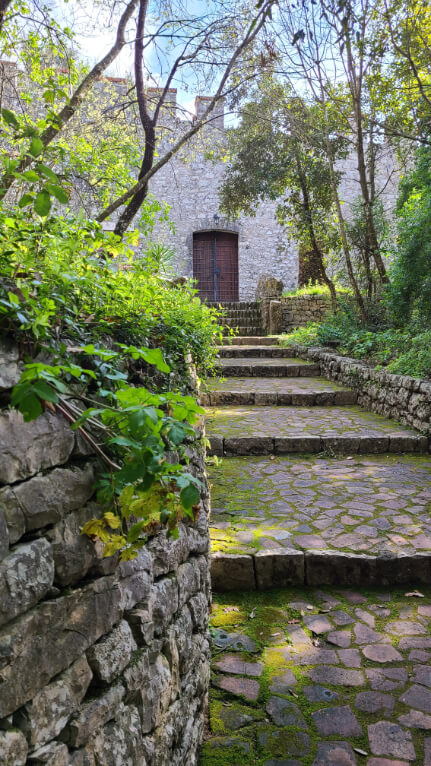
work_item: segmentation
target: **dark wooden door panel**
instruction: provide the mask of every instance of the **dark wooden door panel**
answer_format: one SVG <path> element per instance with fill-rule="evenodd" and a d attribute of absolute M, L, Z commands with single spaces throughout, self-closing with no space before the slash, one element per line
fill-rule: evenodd
<path fill-rule="evenodd" d="M 214 237 L 209 236 L 211 233 L 205 232 L 203 233 L 194 234 L 193 241 L 193 275 L 197 282 L 200 297 L 210 301 L 214 300 L 215 287 L 214 250 Z"/>
<path fill-rule="evenodd" d="M 201 298 L 213 301 L 238 301 L 238 235 L 224 232 L 216 232 L 204 232 L 195 234 L 193 242 L 193 273 L 198 285 L 199 294 Z"/>

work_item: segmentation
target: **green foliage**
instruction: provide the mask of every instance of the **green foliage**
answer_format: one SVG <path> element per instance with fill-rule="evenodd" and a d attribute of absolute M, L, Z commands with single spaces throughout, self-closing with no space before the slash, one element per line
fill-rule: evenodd
<path fill-rule="evenodd" d="M 171 535 L 178 535 L 178 521 L 185 517 L 194 518 L 199 508 L 200 484 L 187 469 L 186 443 L 197 440 L 194 427 L 202 412 L 188 392 L 192 388 L 185 355 L 202 370 L 212 365 L 221 336 L 217 321 L 217 312 L 201 304 L 192 286 L 175 287 L 154 269 L 152 258 L 135 258 L 132 247 L 137 242 L 138 232 L 131 233 L 125 242 L 83 217 L 48 215 L 41 218 L 37 210 L 29 213 L 19 207 L 0 211 L 0 331 L 15 336 L 31 358 L 43 351 L 43 361 L 29 362 L 12 394 L 11 405 L 19 409 L 28 422 L 47 409 L 59 412 L 87 439 L 109 468 L 98 481 L 98 498 L 105 508 L 103 518 L 90 520 L 82 532 L 102 541 L 106 557 L 119 551 L 122 560 L 134 557 L 145 542 L 145 536 L 164 524 Z"/>
<path fill-rule="evenodd" d="M 40 363 L 27 364 L 19 382 L 13 389 L 11 404 L 20 410 L 27 422 L 39 416 L 46 407 L 57 409 L 96 446 L 93 438 L 81 428 L 89 422 L 95 432 L 103 431 L 109 456 L 98 450 L 111 470 L 99 478 L 98 500 L 106 509 L 102 517 L 87 522 L 82 532 L 103 541 L 105 557 L 120 551 L 122 560 L 133 558 L 145 542 L 145 533 L 153 532 L 161 524 L 167 525 L 168 534 L 177 535 L 177 522 L 184 517 L 194 518 L 199 509 L 200 482 L 186 470 L 182 464 L 170 458 L 173 453 L 184 458 L 183 445 L 187 439 L 195 439 L 193 425 L 203 411 L 198 407 L 194 398 L 176 393 L 154 394 L 144 387 L 137 388 L 127 385 L 125 375 L 109 376 L 111 385 L 107 391 L 106 367 L 100 365 L 93 371 L 76 364 L 59 364 L 54 366 Z M 128 357 L 155 365 L 160 371 L 169 372 L 159 349 L 153 349 L 122 346 L 121 352 L 88 346 L 80 349 L 81 353 L 113 363 Z M 89 381 L 93 386 L 92 395 L 101 399 L 97 406 L 92 406 L 81 412 L 69 401 L 70 396 L 82 402 L 89 401 Z M 80 383 L 79 391 L 62 381 L 68 378 Z"/>
<path fill-rule="evenodd" d="M 282 345 L 302 344 L 307 347 L 320 345 L 336 347 L 337 352 L 358 359 L 363 359 L 372 364 L 383 367 L 393 373 L 422 378 L 431 378 L 431 331 L 422 331 L 413 325 L 402 328 L 385 327 L 381 315 L 381 307 L 374 309 L 374 325 L 364 326 L 351 305 L 346 304 L 335 314 L 330 316 L 321 324 L 311 323 L 283 336 L 281 340 Z"/>
<path fill-rule="evenodd" d="M 283 293 L 284 296 L 293 297 L 298 297 L 311 295 L 315 295 L 323 297 L 330 298 L 330 294 L 327 284 L 312 283 L 311 280 L 308 284 L 293 290 L 285 290 Z M 338 294 L 341 295 L 351 295 L 351 289 L 342 285 L 336 280 L 334 280 L 334 285 Z"/>
<path fill-rule="evenodd" d="M 423 147 L 418 150 L 415 168 L 401 181 L 398 205 L 398 237 L 396 257 L 391 272 L 391 285 L 387 295 L 387 302 L 390 314 L 397 325 L 402 326 L 412 320 L 429 326 L 431 321 L 431 147 Z"/>
<path fill-rule="evenodd" d="M 306 326 L 297 328 L 290 332 L 280 337 L 280 345 L 287 346 L 297 344 L 301 344 L 307 347 L 315 345 L 318 345 L 318 337 L 317 332 L 319 327 L 319 323 L 308 323 Z"/>

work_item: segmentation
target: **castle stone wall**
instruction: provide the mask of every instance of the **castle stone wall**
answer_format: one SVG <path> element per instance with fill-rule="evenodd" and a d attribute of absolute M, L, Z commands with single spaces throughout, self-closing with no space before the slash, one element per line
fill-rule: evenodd
<path fill-rule="evenodd" d="M 203 730 L 209 678 L 208 614 L 210 593 L 208 551 L 209 547 L 208 526 L 209 502 L 201 440 L 189 445 L 190 469 L 203 483 L 200 514 L 195 524 L 180 524 L 178 540 L 167 539 L 163 529 L 151 537 L 136 559 L 119 565 L 115 558 L 102 559 L 96 544 L 79 532 L 84 522 L 103 513 L 94 496 L 94 478 L 101 467 L 79 434 L 72 432 L 63 417 L 47 412 L 28 424 L 16 410 L 0 410 L 0 763 L 4 766 L 177 766 L 197 764 L 199 745 Z M 0 349 L 0 392 L 3 403 L 20 374 L 18 351 L 3 345 Z"/>
<path fill-rule="evenodd" d="M 226 167 L 223 162 L 215 162 L 205 158 L 205 145 L 223 141 L 223 132 L 216 127 L 207 126 L 203 141 L 192 141 L 186 153 L 177 155 L 151 179 L 150 190 L 157 200 L 168 203 L 171 207 L 169 217 L 175 228 L 173 233 L 168 223 L 158 222 L 151 238 L 173 246 L 176 252 L 178 272 L 193 277 L 193 232 L 218 230 L 238 233 L 239 300 L 253 300 L 259 278 L 263 274 L 270 274 L 282 280 L 287 289 L 297 286 L 298 270 L 298 256 L 294 243 L 290 242 L 275 217 L 276 202 L 265 202 L 260 204 L 255 217 L 241 216 L 238 221 L 230 222 L 222 217 L 219 210 L 218 190 L 223 178 Z M 214 219 L 215 215 L 219 217 L 218 223 Z"/>

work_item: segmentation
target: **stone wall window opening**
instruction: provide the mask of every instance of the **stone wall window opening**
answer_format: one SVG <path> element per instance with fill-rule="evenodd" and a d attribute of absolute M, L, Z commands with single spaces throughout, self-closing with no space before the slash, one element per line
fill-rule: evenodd
<path fill-rule="evenodd" d="M 197 283 L 200 298 L 211 302 L 238 301 L 239 288 L 238 283 L 238 233 L 216 230 L 207 230 L 193 233 L 193 276 Z"/>

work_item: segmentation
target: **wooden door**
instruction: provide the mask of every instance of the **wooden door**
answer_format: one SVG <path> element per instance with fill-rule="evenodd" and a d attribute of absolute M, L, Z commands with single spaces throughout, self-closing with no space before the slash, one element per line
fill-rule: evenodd
<path fill-rule="evenodd" d="M 193 243 L 193 274 L 197 282 L 200 297 L 209 301 L 238 301 L 238 234 L 215 231 L 194 234 Z"/>

